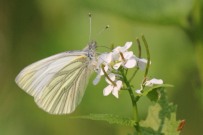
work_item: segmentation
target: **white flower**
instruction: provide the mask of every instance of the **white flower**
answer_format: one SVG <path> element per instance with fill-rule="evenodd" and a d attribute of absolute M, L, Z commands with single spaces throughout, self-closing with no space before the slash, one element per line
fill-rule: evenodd
<path fill-rule="evenodd" d="M 115 48 L 113 51 L 112 56 L 113 60 L 117 62 L 116 63 L 113 67 L 114 69 L 118 69 L 122 64 L 124 66 L 122 67 L 128 68 L 132 68 L 136 66 L 137 64 L 136 58 L 133 53 L 132 51 L 128 51 L 128 49 L 131 47 L 132 43 L 133 42 L 126 42 L 125 46 L 121 47 L 120 46 Z"/>
<path fill-rule="evenodd" d="M 123 55 L 125 60 L 123 64 L 124 64 L 124 67 L 129 68 L 134 68 L 137 64 L 136 58 L 135 57 L 132 51 L 128 52 L 123 53 Z"/>
<path fill-rule="evenodd" d="M 111 63 L 112 59 L 112 52 L 108 53 L 104 53 L 98 56 L 98 59 L 97 66 L 100 66 L 102 64 L 107 64 Z"/>
<path fill-rule="evenodd" d="M 107 79 L 107 77 L 105 77 L 105 79 L 108 84 L 111 84 L 111 81 L 115 81 L 116 80 L 116 75 L 115 74 L 111 73 L 108 76 L 110 78 L 110 80 L 109 79 Z M 111 80 L 111 81 L 110 80 Z"/>
<path fill-rule="evenodd" d="M 134 91 L 138 94 L 143 94 L 141 93 L 142 89 L 139 89 Z"/>
<path fill-rule="evenodd" d="M 141 84 L 141 88 L 134 91 L 138 94 L 142 94 L 143 86 Z"/>
<path fill-rule="evenodd" d="M 104 88 L 103 93 L 104 96 L 108 96 L 111 92 L 116 98 L 120 97 L 118 95 L 118 93 L 122 86 L 122 81 L 118 80 L 119 81 L 115 81 L 116 86 L 115 86 L 111 83 L 106 87 Z"/>
<path fill-rule="evenodd" d="M 122 53 L 125 52 L 132 46 L 132 42 L 126 42 L 126 44 L 122 47 L 119 46 L 113 49 L 113 52 L 121 53 L 120 52 Z"/>
<path fill-rule="evenodd" d="M 103 71 L 101 66 L 104 66 L 104 70 L 107 71 L 108 71 L 109 65 L 111 63 L 112 59 L 112 53 L 105 53 L 101 54 L 99 57 L 98 55 L 98 59 L 96 67 L 97 73 L 101 75 L 104 75 Z"/>
<path fill-rule="evenodd" d="M 97 71 L 97 76 L 96 77 L 93 81 L 93 84 L 96 85 L 98 84 L 100 80 L 102 75 L 104 75 L 104 73 L 102 69 L 103 68 L 101 68 L 97 69 L 96 73 Z M 109 65 L 105 65 L 104 67 L 104 71 L 107 72 L 109 67 L 107 66 Z"/>
<path fill-rule="evenodd" d="M 105 72 L 108 72 L 109 68 L 109 64 L 111 63 L 112 59 L 112 53 L 104 53 L 102 54 L 99 56 L 98 55 L 98 59 L 96 69 L 97 75 L 95 79 L 93 80 L 93 84 L 96 85 L 98 84 L 102 75 L 104 75 L 103 69 Z M 100 67 L 103 66 L 105 67 Z"/>
<path fill-rule="evenodd" d="M 150 80 L 145 82 L 145 86 L 149 86 L 150 87 L 157 84 L 163 84 L 163 80 L 154 78 Z"/>
<path fill-rule="evenodd" d="M 163 80 L 159 79 L 152 78 L 154 79 L 149 80 L 144 83 L 144 86 L 153 87 L 151 86 L 156 85 L 163 84 Z M 138 94 L 142 94 L 143 86 L 141 83 L 141 88 L 134 91 Z"/>
<path fill-rule="evenodd" d="M 113 50 L 112 52 L 108 53 L 104 53 L 99 56 L 98 55 L 97 62 L 95 70 L 97 72 L 97 76 L 96 77 L 93 81 L 93 82 L 94 85 L 98 84 L 101 78 L 104 74 L 104 72 L 109 73 L 107 74 L 111 73 L 112 68 L 116 70 L 122 65 L 123 67 L 128 68 L 132 68 L 136 66 L 137 64 L 136 58 L 133 53 L 132 51 L 126 51 L 131 47 L 132 43 L 133 42 L 126 42 L 126 44 L 122 47 L 119 46 L 114 49 Z"/>
<path fill-rule="evenodd" d="M 93 81 L 93 84 L 96 85 L 98 84 L 101 78 L 101 74 L 100 76 L 99 73 Z"/>
<path fill-rule="evenodd" d="M 136 59 L 138 67 L 140 68 L 138 69 L 145 70 L 147 64 L 147 60 L 143 58 L 137 58 L 136 56 L 135 60 Z M 151 62 L 150 63 L 151 65 Z"/>

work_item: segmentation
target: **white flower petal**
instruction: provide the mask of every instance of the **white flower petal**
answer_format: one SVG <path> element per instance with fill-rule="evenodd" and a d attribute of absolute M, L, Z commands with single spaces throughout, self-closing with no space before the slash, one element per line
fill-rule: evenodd
<path fill-rule="evenodd" d="M 104 66 L 104 71 L 107 72 L 109 68 L 109 66 L 107 65 Z"/>
<path fill-rule="evenodd" d="M 123 55 L 125 59 L 126 60 L 130 59 L 133 55 L 133 52 L 131 51 L 127 51 L 129 52 L 124 52 Z"/>
<path fill-rule="evenodd" d="M 147 60 L 142 58 L 142 59 L 137 58 L 138 63 L 138 67 L 142 70 L 145 70 L 147 64 Z"/>
<path fill-rule="evenodd" d="M 115 74 L 111 73 L 108 75 L 109 77 L 112 81 L 115 81 L 115 76 L 116 78 Z"/>
<path fill-rule="evenodd" d="M 104 96 L 108 96 L 112 91 L 113 90 L 113 86 L 112 85 L 108 85 L 108 86 L 104 88 L 103 93 Z"/>
<path fill-rule="evenodd" d="M 115 90 L 112 91 L 112 94 L 117 98 L 119 98 L 118 94 L 118 90 L 113 89 Z"/>
<path fill-rule="evenodd" d="M 153 84 L 163 84 L 163 80 L 162 79 L 158 79 L 154 78 L 150 80 Z"/>
<path fill-rule="evenodd" d="M 122 47 L 119 46 L 113 49 L 113 52 L 117 52 L 118 53 L 122 52 L 122 53 L 126 51 L 131 47 L 132 43 L 133 42 L 126 42 L 124 46 Z"/>
<path fill-rule="evenodd" d="M 134 91 L 138 94 L 142 94 L 141 90 L 142 92 L 142 89 L 139 89 Z"/>
<path fill-rule="evenodd" d="M 118 80 L 116 83 L 118 89 L 120 90 L 122 86 L 122 81 Z"/>
<path fill-rule="evenodd" d="M 104 75 L 104 73 L 102 69 L 103 68 L 99 68 L 97 72 L 100 76 Z M 109 68 L 108 65 L 105 65 L 104 67 L 104 71 L 107 72 Z"/>
<path fill-rule="evenodd" d="M 137 65 L 137 61 L 136 60 L 132 58 L 132 59 L 127 60 L 127 61 L 124 66 L 127 68 L 133 68 Z"/>
<path fill-rule="evenodd" d="M 93 84 L 96 85 L 98 84 L 101 78 L 100 74 L 99 76 L 98 74 L 94 80 L 93 79 Z"/>
<path fill-rule="evenodd" d="M 99 56 L 98 57 L 98 64 L 96 65 L 100 66 L 101 64 L 105 64 L 105 65 L 110 63 L 112 60 L 112 52 L 108 53 L 104 53 Z"/>
<path fill-rule="evenodd" d="M 104 75 L 103 71 L 100 67 L 100 69 L 98 69 L 97 73 L 99 73 L 97 74 L 101 76 Z"/>
<path fill-rule="evenodd" d="M 120 63 L 116 63 L 113 67 L 115 69 L 117 69 L 121 66 L 122 62 L 118 62 Z"/>
<path fill-rule="evenodd" d="M 163 80 L 154 78 L 150 80 L 145 82 L 145 86 L 149 86 L 149 87 L 154 85 L 155 84 L 163 84 Z"/>
<path fill-rule="evenodd" d="M 114 54 L 115 53 L 119 53 L 121 48 L 123 48 L 119 46 L 113 49 Z"/>
<path fill-rule="evenodd" d="M 115 74 L 111 73 L 107 76 L 113 81 L 115 81 Z M 113 84 L 105 77 L 106 82 L 111 85 Z"/>
<path fill-rule="evenodd" d="M 113 90 L 115 91 L 119 91 L 121 89 L 122 85 L 122 80 L 121 82 L 120 80 L 116 82 L 116 85 Z"/>
<path fill-rule="evenodd" d="M 104 53 L 100 55 L 100 59 L 103 60 L 107 57 L 108 53 Z"/>
<path fill-rule="evenodd" d="M 116 82 L 116 84 L 117 86 L 113 88 L 112 94 L 117 98 L 118 98 L 118 93 L 122 86 L 122 80 L 121 82 L 120 80 Z"/>
<path fill-rule="evenodd" d="M 126 42 L 124 46 L 125 47 L 123 47 L 121 52 L 127 51 L 132 45 L 132 42 Z"/>
<path fill-rule="evenodd" d="M 120 52 L 118 52 L 114 51 L 113 53 L 112 51 L 112 61 L 116 61 L 120 59 Z"/>
<path fill-rule="evenodd" d="M 107 55 L 105 60 L 108 64 L 111 63 L 112 59 L 112 53 L 110 53 L 112 52 L 108 53 L 108 55 Z"/>
<path fill-rule="evenodd" d="M 141 88 L 134 91 L 138 94 L 142 94 L 143 87 L 141 83 Z"/>
<path fill-rule="evenodd" d="M 98 65 L 99 65 L 104 62 L 105 57 L 106 53 L 104 53 L 98 56 Z"/>

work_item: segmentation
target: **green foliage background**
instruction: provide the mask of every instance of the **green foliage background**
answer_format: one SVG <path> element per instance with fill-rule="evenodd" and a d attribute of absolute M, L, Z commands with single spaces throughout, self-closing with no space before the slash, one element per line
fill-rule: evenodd
<path fill-rule="evenodd" d="M 199 0 L 110 0 L 97 1 L 91 0 L 17 0 L 0 0 L 0 82 L 1 86 L 0 91 L 0 135 L 83 135 L 95 134 L 100 135 L 121 135 L 131 133 L 133 129 L 116 125 L 111 125 L 105 122 L 75 119 L 68 119 L 69 115 L 63 116 L 56 116 L 50 115 L 38 108 L 34 102 L 32 97 L 27 95 L 24 91 L 20 90 L 14 82 L 16 76 L 22 68 L 38 60 L 63 51 L 70 50 L 78 50 L 84 48 L 88 42 L 89 32 L 89 25 L 88 12 L 93 13 L 92 28 L 92 38 L 97 40 L 99 45 L 108 46 L 112 44 L 119 45 L 123 45 L 127 41 L 133 41 L 142 34 L 144 34 L 150 47 L 152 63 L 150 70 L 150 76 L 164 79 L 166 83 L 174 85 L 176 87 L 168 89 L 169 99 L 178 105 L 177 119 L 186 119 L 186 124 L 182 132 L 185 135 L 201 135 L 203 120 L 203 90 L 202 86 L 203 82 L 203 8 L 203 2 Z M 127 92 L 121 92 L 118 100 L 112 96 L 104 97 L 102 91 L 106 84 L 102 81 L 98 86 L 93 86 L 91 80 L 81 104 L 71 116 L 93 113 L 110 113 L 131 117 L 131 102 Z M 141 118 L 145 118 L 149 101 L 143 100 L 139 102 Z M 97 34 L 109 23 L 110 29 L 99 35 Z M 105 50 L 98 48 L 99 53 Z"/>

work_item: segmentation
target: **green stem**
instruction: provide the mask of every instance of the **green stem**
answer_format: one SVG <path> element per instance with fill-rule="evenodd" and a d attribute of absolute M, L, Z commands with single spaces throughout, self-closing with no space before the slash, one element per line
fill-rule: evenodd
<path fill-rule="evenodd" d="M 147 55 L 147 66 L 145 72 L 145 73 L 144 77 L 145 79 L 148 74 L 150 63 L 150 54 L 148 45 L 146 40 L 143 34 L 142 36 L 142 40 L 143 40 L 146 51 Z"/>
<path fill-rule="evenodd" d="M 133 108 L 133 119 L 135 120 L 136 124 L 135 123 L 135 128 L 138 134 L 138 135 L 142 135 L 141 134 L 139 123 L 139 117 L 138 113 L 137 102 L 139 99 L 139 97 L 135 97 L 131 86 L 130 83 L 127 78 L 125 74 L 123 69 L 120 71 L 122 72 L 123 80 L 126 85 L 128 89 L 129 94 L 132 102 Z"/>

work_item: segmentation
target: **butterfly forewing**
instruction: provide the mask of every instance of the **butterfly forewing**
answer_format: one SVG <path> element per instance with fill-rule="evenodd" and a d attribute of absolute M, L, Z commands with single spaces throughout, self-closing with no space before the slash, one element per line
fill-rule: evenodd
<path fill-rule="evenodd" d="M 79 56 L 83 54 L 71 55 L 73 53 L 70 53 L 64 52 L 44 59 L 34 63 L 28 66 L 22 70 L 16 78 L 16 82 L 19 86 L 21 88 L 31 95 L 33 96 L 37 96 L 41 91 L 43 86 L 44 88 L 49 81 L 54 75 L 56 73 L 66 65 L 70 63 L 72 59 L 73 59 L 79 55 Z M 84 53 L 83 55 L 85 55 Z"/>
<path fill-rule="evenodd" d="M 23 69 L 16 78 L 16 82 L 19 86 L 21 88 L 34 97 L 35 101 L 39 107 L 48 112 L 52 114 L 63 114 L 70 113 L 75 110 L 76 107 L 80 102 L 83 96 L 93 67 L 92 62 L 93 64 L 93 59 L 88 56 L 95 56 L 95 45 L 92 51 L 90 47 L 90 49 L 85 49 L 82 51 L 78 51 L 66 52 L 55 55 L 44 59 L 34 63 Z"/>

